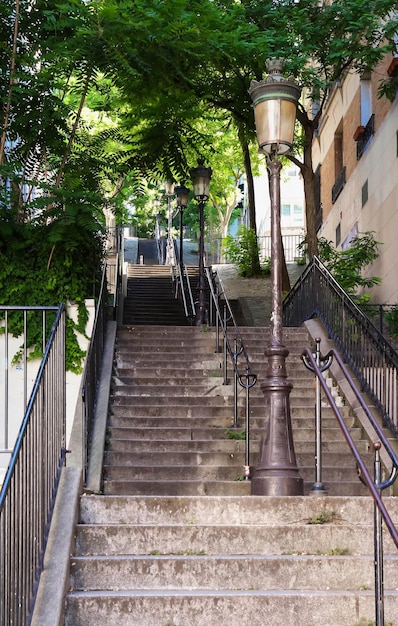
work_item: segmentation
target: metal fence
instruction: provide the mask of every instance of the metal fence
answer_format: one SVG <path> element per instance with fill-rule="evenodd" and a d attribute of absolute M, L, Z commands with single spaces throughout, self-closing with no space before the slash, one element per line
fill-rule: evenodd
<path fill-rule="evenodd" d="M 91 441 L 92 426 L 95 412 L 95 406 L 97 393 L 97 389 L 104 350 L 107 320 L 114 316 L 118 301 L 118 296 L 120 289 L 121 275 L 119 271 L 120 267 L 117 261 L 116 264 L 109 267 L 105 265 L 103 271 L 102 278 L 90 343 L 86 359 L 82 382 L 82 447 L 83 457 L 82 461 L 83 475 L 83 481 L 85 484 L 87 471 Z M 114 287 L 114 293 L 112 297 L 112 304 L 108 304 L 107 275 Z M 113 275 L 112 279 L 110 276 L 111 272 Z"/>
<path fill-rule="evenodd" d="M 299 247 L 304 238 L 304 235 L 283 235 L 282 238 L 286 263 L 292 263 L 303 258 L 303 255 Z M 214 239 L 211 241 L 206 243 L 206 255 L 208 264 L 215 264 L 228 263 L 228 261 L 223 254 L 222 247 L 222 239 Z M 271 236 L 259 236 L 258 239 L 260 262 L 263 262 L 271 257 Z"/>
<path fill-rule="evenodd" d="M 383 336 L 372 322 L 344 291 L 318 259 L 314 258 L 313 262 L 308 266 L 284 301 L 284 326 L 298 326 L 307 319 L 316 316 L 320 318 L 351 368 L 360 382 L 363 391 L 368 393 L 383 417 L 383 423 L 398 436 L 398 354 L 388 340 Z"/>
<path fill-rule="evenodd" d="M 28 354 L 26 340 L 29 335 L 29 328 L 40 318 L 43 331 L 44 355 L 35 380 L 30 397 L 26 402 L 26 410 L 11 456 L 0 495 L 0 622 L 8 626 L 24 626 L 28 623 L 35 596 L 47 539 L 51 514 L 57 490 L 61 470 L 65 460 L 65 316 L 64 306 L 56 307 L 0 307 L 3 321 L 5 352 L 5 368 L 9 369 L 10 357 L 7 353 L 10 328 L 17 317 L 22 315 L 24 344 L 22 351 L 22 359 L 25 375 L 24 387 L 26 392 L 28 384 L 26 374 Z M 51 318 L 54 320 L 47 334 L 47 329 Z M 6 389 L 5 398 L 8 405 L 9 395 Z"/>

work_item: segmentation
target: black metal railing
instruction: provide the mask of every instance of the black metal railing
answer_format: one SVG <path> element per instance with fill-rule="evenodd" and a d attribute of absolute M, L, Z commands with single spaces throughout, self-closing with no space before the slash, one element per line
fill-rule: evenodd
<path fill-rule="evenodd" d="M 91 337 L 84 368 L 81 387 L 82 393 L 81 397 L 82 403 L 82 455 L 83 481 L 85 485 L 89 458 L 89 454 L 91 443 L 92 424 L 94 419 L 97 390 L 105 343 L 107 321 L 111 316 L 114 320 L 117 314 L 112 310 L 117 307 L 117 299 L 113 301 L 114 307 L 110 309 L 108 305 L 107 276 L 107 267 L 104 265 L 102 276 L 100 290 L 96 307 L 95 315 Z M 118 294 L 120 290 L 121 275 L 116 264 L 115 269 L 116 276 L 115 281 L 115 293 Z"/>
<path fill-rule="evenodd" d="M 374 123 L 375 117 L 373 113 L 370 117 L 364 130 L 357 141 L 357 159 L 360 159 L 367 147 L 369 142 L 372 137 L 374 133 Z"/>
<path fill-rule="evenodd" d="M 344 187 L 346 182 L 346 167 L 344 166 L 339 173 L 334 184 L 332 188 L 332 203 L 334 203 L 337 199 Z"/>
<path fill-rule="evenodd" d="M 382 335 L 386 337 L 390 343 L 395 346 L 398 340 L 398 305 L 385 303 L 384 304 L 368 303 L 361 303 L 360 308 L 372 322 Z"/>
<path fill-rule="evenodd" d="M 304 238 L 304 234 L 299 234 L 295 235 L 283 235 L 282 238 L 286 263 L 292 263 L 303 256 L 300 249 L 300 245 Z M 221 264 L 230 262 L 223 253 L 222 240 L 216 238 L 206 243 L 206 255 L 208 260 L 208 264 Z M 262 235 L 257 237 L 260 255 L 260 261 L 262 262 L 266 259 L 271 257 L 271 239 L 270 235 Z"/>
<path fill-rule="evenodd" d="M 239 428 L 238 411 L 238 392 L 239 386 L 245 390 L 245 454 L 244 479 L 249 480 L 251 476 L 250 458 L 250 389 L 256 384 L 257 376 L 253 371 L 241 334 L 237 325 L 228 299 L 217 272 L 212 272 L 210 268 L 206 266 L 205 270 L 210 292 L 210 304 L 214 307 L 215 315 L 210 315 L 216 327 L 216 352 L 223 352 L 223 377 L 225 385 L 229 383 L 228 372 L 228 356 L 231 362 L 233 371 L 234 397 L 234 407 L 233 428 Z M 223 336 L 223 348 L 220 347 L 220 328 Z"/>
<path fill-rule="evenodd" d="M 27 326 L 23 333 L 29 333 L 29 324 L 35 315 L 43 317 L 43 334 L 46 339 L 44 354 L 25 411 L 21 415 L 22 423 L 15 441 L 0 495 L 0 623 L 9 626 L 25 626 L 29 621 L 29 616 L 32 610 L 46 545 L 51 517 L 61 471 L 65 461 L 65 424 L 66 420 L 65 397 L 65 315 L 64 306 L 56 307 L 27 307 L 22 310 Z M 7 341 L 7 313 L 15 314 L 15 307 L 1 307 L 2 312 L 6 312 L 4 341 Z M 47 334 L 47 323 L 49 314 L 55 320 Z"/>
<path fill-rule="evenodd" d="M 361 384 L 363 391 L 367 392 L 382 415 L 383 422 L 397 437 L 398 433 L 398 355 L 395 350 L 364 313 L 343 290 L 319 260 L 315 257 L 312 263 L 304 271 L 283 303 L 284 326 L 298 326 L 308 319 L 315 316 L 319 317 Z"/>
<path fill-rule="evenodd" d="M 195 315 L 195 306 L 190 276 L 190 273 L 187 267 L 180 263 L 180 251 L 176 248 L 175 241 L 171 239 L 173 252 L 171 256 L 171 273 L 175 298 L 182 301 L 186 318 L 191 322 L 193 322 Z"/>
<path fill-rule="evenodd" d="M 360 479 L 367 487 L 374 502 L 374 555 L 375 577 L 375 604 L 376 626 L 384 626 L 384 605 L 383 552 L 382 519 L 385 524 L 396 547 L 398 548 L 398 532 L 382 499 L 382 491 L 392 486 L 398 476 L 398 459 L 382 429 L 373 415 L 340 356 L 335 350 L 331 350 L 326 356 L 336 362 L 356 399 L 357 404 L 365 413 L 375 433 L 375 439 L 373 446 L 375 453 L 374 474 L 372 478 L 351 435 L 329 388 L 322 374 L 323 369 L 315 355 L 307 348 L 303 354 L 304 363 L 310 364 L 311 370 L 315 373 L 318 382 L 322 388 L 333 411 L 356 463 L 357 468 Z M 389 474 L 388 478 L 383 481 L 381 469 L 380 450 L 383 450 L 386 456 Z"/>

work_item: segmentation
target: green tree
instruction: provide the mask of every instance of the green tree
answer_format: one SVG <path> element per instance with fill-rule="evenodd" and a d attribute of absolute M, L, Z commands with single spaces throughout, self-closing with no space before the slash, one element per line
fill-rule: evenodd
<path fill-rule="evenodd" d="M 359 234 L 351 239 L 349 247 L 341 251 L 336 250 L 331 241 L 326 240 L 323 236 L 319 238 L 319 257 L 339 284 L 348 294 L 359 302 L 366 302 L 370 299 L 367 293 L 358 294 L 358 290 L 369 288 L 380 283 L 380 277 L 363 275 L 364 270 L 378 258 L 379 254 L 378 247 L 381 244 L 375 240 L 373 232 L 368 231 Z M 308 245 L 306 240 L 301 244 L 301 248 L 305 254 L 308 254 Z"/>

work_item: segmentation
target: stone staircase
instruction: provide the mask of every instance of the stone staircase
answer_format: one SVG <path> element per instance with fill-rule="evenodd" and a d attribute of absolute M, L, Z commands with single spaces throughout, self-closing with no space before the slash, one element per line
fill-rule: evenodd
<path fill-rule="evenodd" d="M 372 537 L 372 504 L 368 498 L 327 497 L 323 498 L 296 497 L 288 498 L 205 496 L 128 496 L 87 496 L 82 498 L 80 523 L 77 529 L 76 554 L 71 561 L 71 592 L 68 596 L 65 626 L 195 626 L 342 626 L 371 625 L 374 612 Z M 385 617 L 393 625 L 398 624 L 398 574 L 396 555 L 385 557 Z M 394 550 L 386 537 L 386 552 Z M 396 501 L 391 503 L 397 513 Z"/>
<path fill-rule="evenodd" d="M 170 267 L 161 265 L 138 265 L 128 264 L 127 295 L 124 302 L 123 315 L 123 324 L 136 325 L 186 326 L 190 325 L 190 321 L 186 318 L 182 300 L 175 297 L 175 286 L 173 282 Z M 192 289 L 196 290 L 197 278 L 197 268 L 191 268 L 190 272 L 192 285 Z"/>
<path fill-rule="evenodd" d="M 71 590 L 66 599 L 65 626 L 115 625 L 120 626 L 319 626 L 370 626 L 374 618 L 373 505 L 356 475 L 355 466 L 329 407 L 323 407 L 323 479 L 329 494 L 325 497 L 305 497 L 273 498 L 250 496 L 250 481 L 242 481 L 245 441 L 235 438 L 244 427 L 242 389 L 239 412 L 241 422 L 237 431 L 233 430 L 232 385 L 222 385 L 221 355 L 215 352 L 215 335 L 195 327 L 125 326 L 118 330 L 106 450 L 104 456 L 104 495 L 83 495 L 76 533 L 76 549 L 71 561 Z M 314 480 L 314 378 L 301 362 L 300 355 L 309 340 L 302 328 L 285 331 L 285 343 L 290 351 L 287 361 L 288 375 L 294 386 L 291 395 L 291 411 L 297 461 L 308 493 Z M 385 619 L 398 626 L 398 587 L 397 552 L 386 536 Z M 242 334 L 253 366 L 261 382 L 266 366 L 264 351 L 268 333 L 267 329 L 245 328 Z M 259 383 L 252 389 L 250 404 L 253 465 L 265 424 L 265 404 Z M 366 454 L 369 446 L 348 407 L 341 408 L 358 446 Z M 398 523 L 398 506 L 394 498 L 386 498 L 394 520 Z"/>

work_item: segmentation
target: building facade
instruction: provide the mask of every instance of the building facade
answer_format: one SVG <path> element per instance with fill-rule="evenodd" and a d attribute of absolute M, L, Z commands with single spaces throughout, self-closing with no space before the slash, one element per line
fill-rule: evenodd
<path fill-rule="evenodd" d="M 373 230 L 375 239 L 379 242 L 379 257 L 367 271 L 369 275 L 381 277 L 381 284 L 372 289 L 372 300 L 377 303 L 398 304 L 398 101 L 398 97 L 391 101 L 384 96 L 378 97 L 380 80 L 396 75 L 398 59 L 389 55 L 372 72 L 365 74 L 350 73 L 331 90 L 328 101 L 320 121 L 313 144 L 313 159 L 319 191 L 319 235 L 332 242 L 337 249 L 343 249 L 349 246 L 350 240 L 354 235 Z"/>
<path fill-rule="evenodd" d="M 291 262 L 301 254 L 296 248 L 305 237 L 305 206 L 303 182 L 299 169 L 294 163 L 283 167 L 281 173 L 281 230 L 284 243 L 285 257 L 287 262 Z M 256 208 L 256 225 L 260 250 L 260 257 L 263 259 L 271 256 L 271 243 L 270 239 L 271 229 L 271 211 L 268 176 L 264 165 L 262 174 L 254 179 L 255 204 Z"/>

